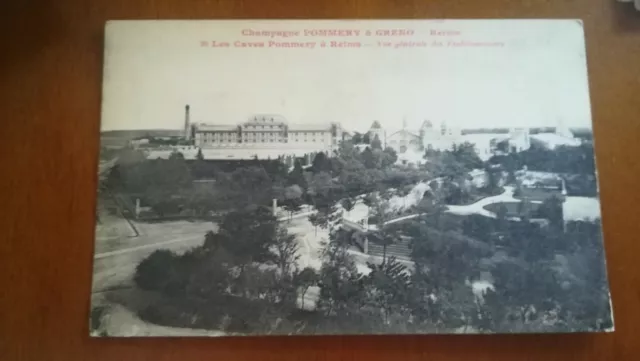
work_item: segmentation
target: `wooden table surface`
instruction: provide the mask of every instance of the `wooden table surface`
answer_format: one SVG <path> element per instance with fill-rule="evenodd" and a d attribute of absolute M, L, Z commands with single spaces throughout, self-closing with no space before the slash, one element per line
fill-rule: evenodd
<path fill-rule="evenodd" d="M 640 360 L 640 221 L 637 210 L 640 200 L 640 17 L 631 5 L 609 0 L 403 0 L 346 0 L 332 1 L 238 0 L 234 1 L 104 0 L 25 0 L 0 3 L 0 155 L 2 171 L 0 177 L 0 360 L 262 360 L 512 360 Z M 94 215 L 101 87 L 103 32 L 105 20 L 134 18 L 555 18 L 581 18 L 585 21 L 589 72 L 607 252 L 617 331 L 611 334 L 589 335 L 338 337 L 290 337 L 218 339 L 89 339 L 87 325 L 92 263 Z"/>

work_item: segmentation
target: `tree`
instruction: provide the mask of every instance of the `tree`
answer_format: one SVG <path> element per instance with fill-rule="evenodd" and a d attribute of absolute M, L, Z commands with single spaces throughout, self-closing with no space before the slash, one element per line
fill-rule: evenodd
<path fill-rule="evenodd" d="M 401 238 L 400 234 L 395 230 L 388 226 L 383 225 L 380 230 L 376 235 L 379 241 L 383 247 L 383 265 L 387 260 L 387 247 L 394 244 L 400 242 Z"/>
<path fill-rule="evenodd" d="M 386 262 L 386 251 L 388 246 L 397 242 L 401 239 L 399 233 L 392 227 L 385 223 L 390 220 L 391 216 L 389 209 L 389 203 L 386 201 L 376 200 L 372 206 L 373 213 L 377 221 L 378 231 L 372 234 L 383 247 L 383 263 Z"/>
<path fill-rule="evenodd" d="M 216 249 L 215 252 L 205 252 L 205 249 L 201 246 L 188 251 L 181 256 L 182 263 L 189 264 L 191 268 L 183 268 L 182 272 L 187 281 L 187 285 L 185 289 L 185 295 L 187 299 L 203 299 L 215 304 L 224 299 L 229 289 L 233 288 L 235 281 L 234 273 L 235 261 L 233 257 L 223 248 Z M 205 235 L 205 239 L 210 238 L 213 234 L 211 231 L 210 234 Z"/>
<path fill-rule="evenodd" d="M 220 223 L 218 231 L 208 236 L 204 245 L 206 249 L 214 250 L 219 248 L 223 248 L 235 258 L 238 265 L 243 265 L 254 262 L 262 262 L 273 261 L 275 257 L 271 250 L 276 246 L 278 225 L 276 218 L 268 208 L 264 207 L 255 207 L 253 210 L 249 209 L 238 211 L 233 211 L 226 214 Z"/>
<path fill-rule="evenodd" d="M 364 280 L 372 287 L 371 295 L 374 305 L 382 311 L 384 325 L 388 323 L 390 315 L 396 312 L 400 312 L 408 307 L 412 286 L 410 274 L 404 265 L 398 262 L 395 257 L 391 257 L 388 261 L 379 265 L 371 263 L 366 263 L 371 270 Z"/>
<path fill-rule="evenodd" d="M 363 135 L 362 142 L 364 144 L 370 144 L 371 142 L 370 133 L 368 132 Z"/>
<path fill-rule="evenodd" d="M 565 296 L 551 269 L 538 262 L 531 264 L 527 267 L 505 262 L 496 265 L 493 273 L 495 280 L 495 291 L 489 293 L 485 298 L 486 303 L 483 308 L 488 311 L 489 322 L 483 329 L 508 331 L 507 327 L 513 328 L 522 327 L 535 320 L 543 314 L 557 308 L 558 301 L 563 300 Z"/>
<path fill-rule="evenodd" d="M 293 286 L 292 280 L 296 265 L 298 246 L 294 236 L 287 233 L 286 229 L 280 227 L 277 221 L 268 208 L 264 207 L 257 207 L 252 210 L 236 211 L 228 213 L 222 220 L 216 233 L 211 232 L 207 234 L 203 247 L 203 252 L 214 255 L 222 252 L 229 255 L 230 267 L 234 269 L 234 278 L 232 284 L 232 291 L 244 298 L 260 297 L 267 296 L 282 300 L 287 299 L 289 303 Z M 278 272 L 273 274 L 256 268 L 256 263 L 272 263 L 277 266 Z M 275 285 L 260 291 L 262 285 L 256 285 L 256 277 L 267 277 L 264 282 L 271 282 Z M 262 291 L 271 292 L 267 295 L 261 295 Z"/>
<path fill-rule="evenodd" d="M 501 203 L 500 203 L 498 208 L 496 212 L 496 217 L 498 221 L 498 222 L 497 226 L 500 231 L 506 231 L 508 226 L 509 221 L 508 220 L 508 209 L 505 204 Z"/>
<path fill-rule="evenodd" d="M 294 169 L 289 173 L 288 178 L 288 184 L 293 185 L 295 184 L 299 186 L 303 189 L 307 187 L 307 184 L 304 176 L 304 172 L 302 166 L 302 165 L 299 159 L 294 160 Z"/>
<path fill-rule="evenodd" d="M 349 160 L 343 163 L 342 169 L 338 176 L 338 183 L 343 187 L 347 196 L 354 197 L 363 193 L 365 193 L 371 190 L 373 181 L 372 179 L 372 175 L 359 161 L 353 160 Z"/>
<path fill-rule="evenodd" d="M 348 213 L 354 208 L 355 204 L 355 203 L 351 198 L 347 197 L 342 200 L 341 203 L 342 206 L 347 212 Z"/>
<path fill-rule="evenodd" d="M 361 155 L 363 164 L 367 169 L 371 169 L 376 168 L 376 165 L 374 157 L 373 152 L 370 147 L 366 147 L 363 151 Z"/>
<path fill-rule="evenodd" d="M 296 184 L 295 184 L 284 189 L 284 205 L 285 209 L 289 212 L 291 219 L 294 212 L 300 210 L 302 203 L 302 199 L 303 192 L 301 188 Z"/>
<path fill-rule="evenodd" d="M 311 286 L 317 284 L 318 280 L 318 275 L 314 269 L 309 267 L 305 267 L 301 272 L 297 274 L 296 283 L 301 290 L 301 308 L 304 309 L 304 302 L 306 293 Z"/>
<path fill-rule="evenodd" d="M 315 174 L 307 173 L 305 174 L 308 187 L 307 192 L 313 201 L 316 208 L 329 207 L 342 197 L 342 190 L 340 185 L 334 182 L 330 174 L 326 172 L 320 172 Z"/>
<path fill-rule="evenodd" d="M 279 268 L 280 276 L 286 278 L 290 278 L 296 266 L 296 263 L 299 258 L 298 252 L 299 248 L 295 235 L 289 234 L 286 228 L 280 227 L 276 230 L 275 243 L 275 262 Z"/>
<path fill-rule="evenodd" d="M 337 242 L 333 239 L 326 251 L 325 257 L 319 275 L 318 283 L 320 287 L 320 293 L 318 303 L 318 309 L 327 316 L 350 317 L 357 314 L 364 303 L 365 297 L 362 275 L 358 273 L 355 263 L 341 242 Z"/>
<path fill-rule="evenodd" d="M 374 138 L 371 142 L 371 148 L 374 150 L 382 150 L 382 144 L 377 134 L 376 134 Z"/>
<path fill-rule="evenodd" d="M 463 233 L 466 235 L 485 242 L 490 242 L 492 233 L 493 233 L 494 221 L 491 219 L 481 215 L 473 214 L 464 218 L 463 225 Z"/>
<path fill-rule="evenodd" d="M 487 183 L 486 187 L 489 193 L 491 194 L 493 193 L 500 188 L 500 183 L 501 175 L 502 177 L 501 171 L 489 168 L 490 169 L 486 169 L 487 179 Z"/>
<path fill-rule="evenodd" d="M 192 179 L 190 170 L 184 159 L 177 155 L 173 155 L 168 159 L 156 159 L 133 163 L 127 163 L 118 167 L 120 183 L 126 192 L 137 194 L 144 193 L 152 188 L 156 188 L 156 191 L 161 191 L 168 195 L 175 195 L 190 187 Z"/>
<path fill-rule="evenodd" d="M 457 161 L 468 171 L 482 167 L 483 163 L 476 152 L 474 144 L 467 142 L 460 144 L 454 145 L 451 151 Z"/>
<path fill-rule="evenodd" d="M 411 257 L 415 264 L 416 273 L 422 275 L 428 283 L 434 294 L 438 295 L 440 291 L 451 290 L 455 284 L 463 283 L 467 279 L 472 278 L 477 270 L 479 259 L 493 253 L 492 249 L 483 248 L 484 244 L 474 244 L 467 238 L 461 235 L 447 234 L 423 224 L 417 224 L 412 230 L 411 238 L 413 239 L 411 250 Z"/>
<path fill-rule="evenodd" d="M 175 295 L 184 289 L 186 280 L 183 274 L 180 273 L 179 256 L 168 250 L 157 250 L 144 259 L 137 265 L 134 280 L 137 286 L 145 290 L 152 290 Z"/>
<path fill-rule="evenodd" d="M 318 152 L 315 156 L 312 162 L 312 168 L 314 173 L 321 172 L 330 172 L 331 170 L 331 163 L 330 161 L 324 152 Z"/>
<path fill-rule="evenodd" d="M 537 210 L 536 215 L 539 217 L 548 219 L 550 221 L 550 225 L 557 231 L 563 230 L 564 219 L 563 214 L 563 210 L 562 206 L 563 202 L 560 198 L 554 195 L 542 201 L 543 202 Z"/>
<path fill-rule="evenodd" d="M 206 161 L 202 153 L 202 149 L 199 149 L 196 158 L 191 167 L 192 174 L 194 178 L 199 179 L 212 179 L 215 175 L 215 166 L 209 162 Z"/>
<path fill-rule="evenodd" d="M 315 234 L 316 237 L 317 235 L 317 228 L 322 225 L 326 223 L 326 217 L 319 213 L 313 213 L 308 216 L 308 218 L 309 222 L 314 226 Z"/>
<path fill-rule="evenodd" d="M 222 173 L 217 175 L 216 182 L 216 186 L 225 204 L 225 209 L 242 209 L 249 206 L 262 205 L 269 205 L 274 197 L 273 186 L 273 182 L 263 167 L 259 166 L 251 166 L 238 168 L 231 173 Z"/>
<path fill-rule="evenodd" d="M 397 162 L 398 158 L 397 152 L 392 148 L 390 147 L 386 147 L 383 152 L 383 157 L 381 162 L 382 168 L 386 169 L 387 168 L 391 166 Z"/>
<path fill-rule="evenodd" d="M 354 132 L 354 133 L 351 140 L 353 144 L 359 144 L 363 143 L 363 136 L 362 134 L 358 132 Z"/>
<path fill-rule="evenodd" d="M 143 198 L 159 215 L 170 214 L 174 214 L 180 211 L 186 204 L 185 194 L 191 191 L 192 185 L 192 179 L 191 172 L 183 157 L 177 153 L 172 155 L 169 159 L 163 159 L 149 160 L 139 163 L 131 164 L 118 168 L 120 183 L 124 192 Z"/>
<path fill-rule="evenodd" d="M 367 207 L 372 208 L 378 201 L 377 197 L 373 194 L 368 194 L 363 198 L 363 202 Z"/>
<path fill-rule="evenodd" d="M 147 158 L 143 151 L 134 148 L 126 147 L 119 151 L 117 156 L 117 160 L 116 164 L 119 166 L 128 166 L 133 165 L 144 162 L 148 159 Z"/>

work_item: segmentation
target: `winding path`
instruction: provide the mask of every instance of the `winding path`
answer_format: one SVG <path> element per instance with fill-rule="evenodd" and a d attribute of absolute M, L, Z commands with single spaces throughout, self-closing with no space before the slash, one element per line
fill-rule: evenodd
<path fill-rule="evenodd" d="M 495 218 L 498 216 L 495 213 L 485 209 L 486 206 L 497 203 L 506 203 L 504 202 L 515 203 L 522 202 L 522 200 L 514 197 L 514 187 L 510 186 L 506 186 L 504 192 L 498 195 L 488 197 L 481 199 L 474 203 L 467 205 L 447 205 L 446 212 L 464 216 L 475 214 L 491 218 Z M 361 210 L 358 213 L 350 212 L 349 216 L 343 218 L 343 224 L 349 228 L 364 232 L 378 229 L 376 225 L 365 225 L 364 220 L 368 217 L 368 213 Z M 385 221 L 385 225 L 396 223 L 409 219 L 420 217 L 420 214 L 412 214 Z M 363 203 L 360 207 L 366 207 Z"/>
<path fill-rule="evenodd" d="M 447 212 L 449 213 L 466 216 L 467 215 L 476 214 L 492 218 L 497 218 L 497 215 L 493 212 L 486 210 L 485 207 L 491 204 L 508 202 L 513 203 L 518 203 L 522 200 L 513 197 L 515 188 L 510 186 L 504 186 L 505 191 L 499 195 L 487 197 L 468 205 L 447 205 Z"/>

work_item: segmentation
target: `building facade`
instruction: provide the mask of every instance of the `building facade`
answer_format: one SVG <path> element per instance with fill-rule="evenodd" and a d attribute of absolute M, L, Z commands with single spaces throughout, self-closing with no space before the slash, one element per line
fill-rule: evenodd
<path fill-rule="evenodd" d="M 447 126 L 444 122 L 440 124 L 440 127 L 435 127 L 431 121 L 425 120 L 421 126 L 419 134 L 422 140 L 422 145 L 425 150 L 447 150 L 452 148 L 454 144 L 462 143 L 463 142 L 461 129 L 456 127 Z"/>
<path fill-rule="evenodd" d="M 423 149 L 440 150 L 451 149 L 453 145 L 462 142 L 460 129 L 454 127 L 450 127 L 443 123 L 438 127 L 434 126 L 431 121 L 425 120 L 418 130 L 408 130 L 404 124 L 401 130 L 393 132 L 388 132 L 382 128 L 379 122 L 375 121 L 372 125 L 369 131 L 371 140 L 376 136 L 378 136 L 384 147 L 390 147 L 400 154 L 410 151 L 418 151 Z"/>
<path fill-rule="evenodd" d="M 337 148 L 344 134 L 339 123 L 313 124 L 297 124 L 289 123 L 282 115 L 268 114 L 259 114 L 251 117 L 245 121 L 234 125 L 211 124 L 203 123 L 193 124 L 185 128 L 185 138 L 192 138 L 195 146 L 204 149 L 229 149 L 236 148 L 240 149 L 261 148 L 279 149 L 285 151 L 289 149 L 293 150 L 318 151 L 330 152 Z M 185 117 L 187 123 L 189 115 L 187 107 Z"/>

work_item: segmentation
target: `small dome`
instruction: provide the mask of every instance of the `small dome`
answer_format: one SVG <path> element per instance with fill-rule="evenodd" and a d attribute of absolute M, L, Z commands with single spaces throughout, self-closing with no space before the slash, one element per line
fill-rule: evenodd
<path fill-rule="evenodd" d="M 371 129 L 381 129 L 381 127 L 380 123 L 376 120 L 377 121 L 374 121 L 371 127 Z"/>

